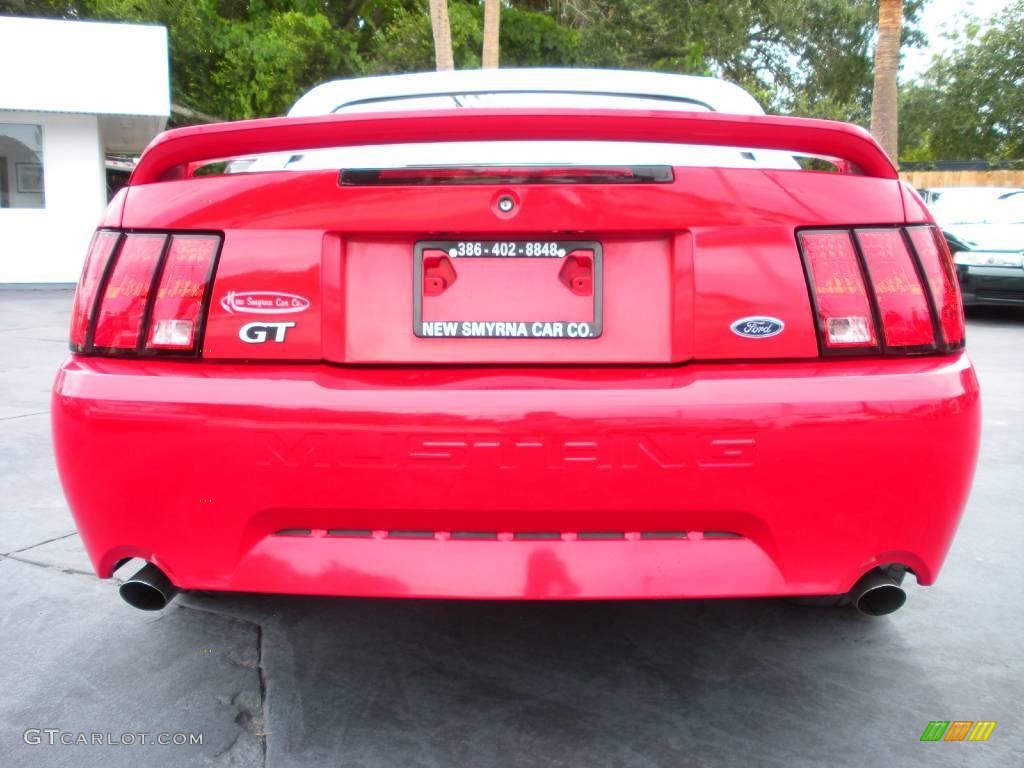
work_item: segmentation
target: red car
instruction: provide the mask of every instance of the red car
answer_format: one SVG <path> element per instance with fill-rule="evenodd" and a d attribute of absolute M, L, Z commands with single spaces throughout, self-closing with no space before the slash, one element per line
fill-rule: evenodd
<path fill-rule="evenodd" d="M 98 576 L 106 578 L 132 557 L 149 563 L 122 587 L 122 596 L 140 608 L 161 609 L 178 589 L 356 596 L 541 599 L 832 596 L 877 616 L 900 607 L 907 570 L 924 586 L 936 580 L 969 493 L 979 441 L 980 389 L 964 347 L 963 314 L 950 256 L 925 207 L 867 132 L 843 123 L 765 116 L 746 93 L 721 81 L 665 75 L 546 70 L 433 74 L 330 83 L 305 96 L 288 117 L 185 128 L 164 133 L 151 144 L 95 232 L 75 298 L 69 356 L 56 377 L 52 408 L 56 459 L 67 498 Z"/>

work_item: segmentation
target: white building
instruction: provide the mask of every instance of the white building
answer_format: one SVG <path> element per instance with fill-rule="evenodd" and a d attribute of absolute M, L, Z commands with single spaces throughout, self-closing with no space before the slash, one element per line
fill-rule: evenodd
<path fill-rule="evenodd" d="M 170 109 L 166 28 L 156 26 L 0 17 L 0 276 L 0 283 L 72 283 L 78 280 L 88 241 L 106 205 L 105 153 L 138 153 L 165 125 Z"/>

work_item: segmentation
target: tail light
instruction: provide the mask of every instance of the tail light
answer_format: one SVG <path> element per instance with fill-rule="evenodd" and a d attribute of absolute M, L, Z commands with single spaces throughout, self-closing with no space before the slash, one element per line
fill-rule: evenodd
<path fill-rule="evenodd" d="M 178 235 L 172 237 L 151 313 L 150 333 L 147 343 L 148 349 L 193 349 L 197 335 L 214 259 L 219 245 L 219 238 L 208 235 Z"/>
<path fill-rule="evenodd" d="M 902 232 L 895 229 L 856 230 L 855 235 L 868 270 L 882 322 L 885 345 L 891 348 L 933 348 L 935 339 L 931 312 L 919 272 L 909 251 Z"/>
<path fill-rule="evenodd" d="M 111 256 L 120 236 L 116 231 L 99 230 L 94 235 L 88 250 L 81 278 L 76 289 L 72 313 L 70 339 L 72 347 L 80 349 L 84 346 L 98 291 Z"/>
<path fill-rule="evenodd" d="M 82 353 L 121 355 L 174 353 L 193 356 L 197 353 L 207 310 L 209 289 L 221 240 L 219 236 L 210 234 L 147 232 L 120 233 L 112 230 L 100 230 L 94 237 L 77 291 L 72 319 L 71 348 Z"/>
<path fill-rule="evenodd" d="M 940 324 L 945 343 L 952 347 L 961 346 L 964 342 L 965 333 L 963 309 L 951 255 L 943 235 L 933 227 L 917 226 L 906 230 L 923 268 L 934 304 L 938 311 Z"/>
<path fill-rule="evenodd" d="M 827 349 L 874 349 L 879 345 L 869 297 L 852 239 L 848 230 L 803 232 L 800 236 L 815 298 L 821 338 Z"/>
<path fill-rule="evenodd" d="M 799 231 L 798 237 L 817 318 L 820 345 L 823 354 L 923 354 L 948 351 L 962 346 L 964 341 L 963 313 L 949 253 L 941 248 L 933 226 L 916 226 L 907 228 L 881 227 Z"/>
<path fill-rule="evenodd" d="M 116 350 L 133 350 L 137 348 L 153 277 L 161 257 L 166 239 L 165 235 L 146 234 L 125 236 L 101 294 L 93 336 L 94 347 Z"/>

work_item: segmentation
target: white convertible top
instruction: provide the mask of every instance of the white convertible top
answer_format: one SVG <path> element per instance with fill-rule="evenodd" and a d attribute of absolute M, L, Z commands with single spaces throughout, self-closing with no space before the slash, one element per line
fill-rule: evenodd
<path fill-rule="evenodd" d="M 433 96 L 456 96 L 475 93 L 570 94 L 591 94 L 595 96 L 621 97 L 664 102 L 664 109 L 678 108 L 687 103 L 710 111 L 738 114 L 764 114 L 763 109 L 751 95 L 737 85 L 716 78 L 649 72 L 612 70 L 554 68 L 508 68 L 488 70 L 464 70 L 366 77 L 332 81 L 316 87 L 300 98 L 289 112 L 288 116 L 311 116 L 343 111 L 378 111 L 384 103 Z"/>
<path fill-rule="evenodd" d="M 288 113 L 288 117 L 309 117 L 328 114 L 434 110 L 540 108 L 612 109 L 692 111 L 763 115 L 764 111 L 753 97 L 738 86 L 716 78 L 634 71 L 550 69 L 467 70 L 368 77 L 332 81 L 316 87 L 300 98 Z M 738 148 L 627 142 L 543 141 L 514 142 L 482 140 L 471 141 L 351 147 L 265 155 L 232 161 L 228 172 L 296 171 L 342 168 L 381 168 L 503 164 L 548 165 L 659 164 L 725 167 L 798 168 L 790 153 Z"/>

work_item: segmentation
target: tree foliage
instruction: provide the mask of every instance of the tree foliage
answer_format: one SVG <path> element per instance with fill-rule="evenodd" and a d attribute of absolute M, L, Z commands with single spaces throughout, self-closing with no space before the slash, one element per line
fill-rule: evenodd
<path fill-rule="evenodd" d="M 500 35 L 502 66 L 596 66 L 721 75 L 750 89 L 769 109 L 865 121 L 870 100 L 870 51 L 879 0 L 530 0 L 503 0 Z M 416 71 L 434 68 L 433 46 L 426 0 L 0 0 L 0 11 L 26 14 L 160 23 L 169 27 L 173 100 L 202 112 L 233 118 L 280 114 L 304 91 L 326 79 L 362 74 Z M 480 66 L 483 15 L 480 0 L 448 0 L 456 68 Z M 908 20 L 912 23 L 923 0 L 907 2 Z"/>
<path fill-rule="evenodd" d="M 867 125 L 871 100 L 872 57 L 878 14 L 878 0 L 503 0 L 500 29 L 501 66 L 595 66 L 718 75 L 748 88 L 769 111 L 848 120 Z M 435 68 L 427 0 L 0 0 L 0 13 L 157 23 L 168 26 L 173 101 L 201 112 L 233 119 L 284 113 L 303 92 L 325 80 L 349 76 L 429 70 Z M 937 61 L 922 82 L 901 89 L 901 156 L 902 160 L 975 157 L 998 158 L 1024 155 L 1024 67 L 1020 50 L 1024 40 L 1024 0 L 1016 0 L 991 28 L 974 25 L 965 30 L 956 53 Z M 483 22 L 482 0 L 448 0 L 456 68 L 480 66 Z M 922 42 L 915 23 L 924 3 L 946 0 L 905 0 L 904 46 Z"/>
<path fill-rule="evenodd" d="M 572 66 L 578 64 L 579 36 L 575 30 L 559 23 L 549 14 L 506 5 L 501 13 L 500 46 L 502 66 L 511 67 L 537 66 Z M 389 24 L 381 28 L 375 37 L 373 54 L 367 57 L 367 71 L 378 73 L 393 73 L 421 71 L 433 68 L 433 56 L 430 24 L 426 9 L 426 0 L 414 0 L 398 10 Z M 449 0 L 449 16 L 456 69 L 478 68 L 481 62 L 483 19 L 483 7 L 474 0 Z"/>
<path fill-rule="evenodd" d="M 986 27 L 972 21 L 962 32 L 952 54 L 935 58 L 930 68 L 919 83 L 911 84 L 902 92 L 901 158 L 910 161 L 980 159 L 994 161 L 1024 158 L 1024 0 L 1015 0 Z"/>

